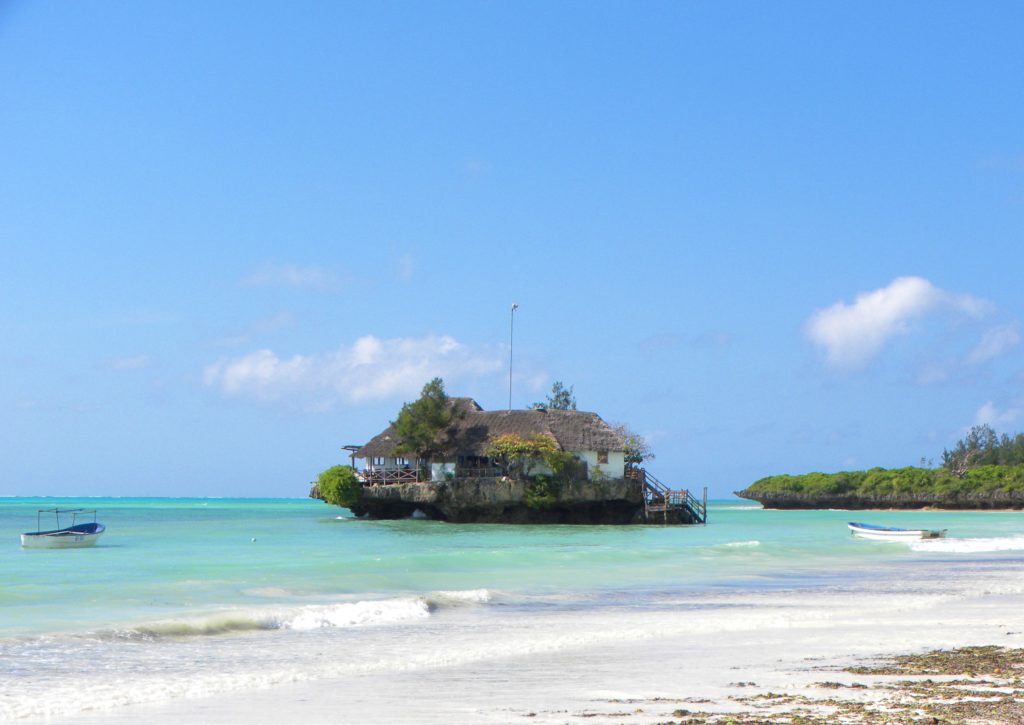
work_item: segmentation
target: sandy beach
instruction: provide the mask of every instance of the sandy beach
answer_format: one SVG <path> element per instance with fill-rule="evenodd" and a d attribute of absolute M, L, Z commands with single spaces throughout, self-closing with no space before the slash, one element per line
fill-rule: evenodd
<path fill-rule="evenodd" d="M 928 703 L 977 700 L 984 683 L 1002 687 L 991 696 L 1009 708 L 1020 694 L 1020 670 L 1010 665 L 973 665 L 968 673 L 891 668 L 894 656 L 987 645 L 1009 648 L 1024 648 L 1024 633 L 1019 594 L 1001 592 L 991 585 L 969 598 L 922 594 L 921 601 L 881 599 L 875 603 L 803 602 L 750 602 L 749 616 L 719 621 L 710 632 L 707 622 L 694 622 L 690 631 L 677 616 L 660 631 L 637 639 L 632 616 L 620 622 L 629 637 L 586 638 L 585 627 L 576 630 L 580 645 L 560 641 L 547 650 L 509 656 L 497 651 L 474 662 L 290 684 L 261 690 L 154 706 L 137 706 L 74 718 L 75 723 L 147 722 L 156 725 L 189 722 L 222 724 L 276 722 L 333 723 L 613 723 L 790 722 L 795 713 L 809 722 L 880 722 L 887 711 L 896 722 L 924 721 Z M 476 632 L 481 644 L 495 641 L 491 632 Z M 950 680 L 961 688 L 962 696 L 942 684 Z M 962 657 L 946 667 L 967 669 Z M 919 683 L 913 696 L 905 683 L 909 679 Z"/>

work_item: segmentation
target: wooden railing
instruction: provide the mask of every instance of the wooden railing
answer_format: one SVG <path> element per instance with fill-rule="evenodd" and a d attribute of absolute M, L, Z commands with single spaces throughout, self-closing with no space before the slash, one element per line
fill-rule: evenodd
<path fill-rule="evenodd" d="M 495 467 L 468 467 L 458 466 L 456 469 L 456 478 L 496 478 L 503 475 L 502 469 Z"/>
<path fill-rule="evenodd" d="M 358 477 L 363 485 L 389 485 L 393 484 L 427 482 L 431 480 L 429 475 L 422 475 L 420 470 L 412 467 L 408 468 L 370 468 L 357 472 Z M 456 478 L 495 478 L 502 475 L 501 469 L 496 467 L 458 467 L 455 474 Z"/>
<path fill-rule="evenodd" d="M 646 514 L 649 520 L 651 513 L 661 513 L 667 517 L 667 511 L 674 509 L 685 509 L 697 523 L 706 523 L 706 502 L 695 497 L 687 489 L 673 490 L 643 468 L 629 467 L 626 471 L 626 476 L 641 482 Z"/>
<path fill-rule="evenodd" d="M 385 485 L 401 483 L 411 483 L 422 482 L 418 470 L 414 468 L 404 469 L 396 469 L 392 468 L 386 469 L 378 469 L 367 469 L 358 473 L 360 479 L 363 485 Z"/>

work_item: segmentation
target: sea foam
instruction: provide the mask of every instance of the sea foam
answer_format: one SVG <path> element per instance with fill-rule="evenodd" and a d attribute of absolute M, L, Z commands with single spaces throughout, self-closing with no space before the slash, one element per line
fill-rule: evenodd
<path fill-rule="evenodd" d="M 444 590 L 436 592 L 428 597 L 428 602 L 434 606 L 457 606 L 469 604 L 485 604 L 491 602 L 493 597 L 491 591 L 487 589 L 473 589 L 471 590 Z"/>
<path fill-rule="evenodd" d="M 1008 537 L 982 538 L 966 538 L 962 539 L 952 538 L 917 540 L 909 542 L 912 549 L 916 551 L 927 552 L 952 553 L 979 553 L 1024 550 L 1024 536 L 1012 536 Z"/>
<path fill-rule="evenodd" d="M 424 618 L 430 615 L 428 603 L 423 598 L 397 598 L 397 599 L 361 601 L 350 603 L 326 605 L 313 605 L 300 608 L 299 612 L 289 611 L 275 620 L 276 628 L 300 630 L 308 630 L 329 627 L 351 627 L 393 623 Z"/>

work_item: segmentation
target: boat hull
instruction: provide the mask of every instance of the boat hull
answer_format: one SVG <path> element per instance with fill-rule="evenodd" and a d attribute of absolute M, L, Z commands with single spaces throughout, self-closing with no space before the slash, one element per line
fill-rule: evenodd
<path fill-rule="evenodd" d="M 863 538 L 879 540 L 886 540 L 893 541 L 922 539 L 941 538 L 945 536 L 946 530 L 905 529 L 892 527 L 884 527 L 851 522 L 847 525 L 853 535 Z"/>
<path fill-rule="evenodd" d="M 31 549 L 52 549 L 83 548 L 95 546 L 105 529 L 102 524 L 88 524 L 54 531 L 21 533 L 21 547 Z"/>

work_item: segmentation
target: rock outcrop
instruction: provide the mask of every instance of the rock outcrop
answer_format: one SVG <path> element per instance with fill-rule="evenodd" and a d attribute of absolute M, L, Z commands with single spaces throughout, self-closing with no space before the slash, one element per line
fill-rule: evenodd
<path fill-rule="evenodd" d="M 565 524 L 615 525 L 628 524 L 695 524 L 701 522 L 688 507 L 651 511 L 648 519 L 641 481 L 631 478 L 561 482 L 541 503 L 530 496 L 529 483 L 505 477 L 481 477 L 440 481 L 362 486 L 360 501 L 349 508 L 356 516 L 377 519 L 425 518 L 456 523 Z M 309 497 L 323 499 L 315 484 Z"/>
<path fill-rule="evenodd" d="M 362 501 L 351 509 L 356 515 L 382 519 L 407 518 L 418 510 L 428 518 L 460 523 L 544 523 L 623 524 L 634 522 L 638 510 L 643 516 L 643 501 L 640 488 L 636 481 L 623 479 L 566 482 L 560 485 L 551 502 L 541 506 L 528 506 L 527 482 L 503 478 L 467 478 L 448 481 L 397 484 L 363 487 Z"/>
<path fill-rule="evenodd" d="M 687 509 L 652 512 L 649 521 L 646 517 L 641 483 L 635 479 L 586 480 L 561 483 L 542 503 L 531 501 L 527 482 L 500 477 L 496 478 L 463 478 L 440 482 L 403 483 L 363 487 L 360 502 L 350 507 L 354 515 L 376 519 L 426 518 L 457 523 L 562 524 L 700 524 Z M 314 484 L 309 497 L 323 498 Z"/>

